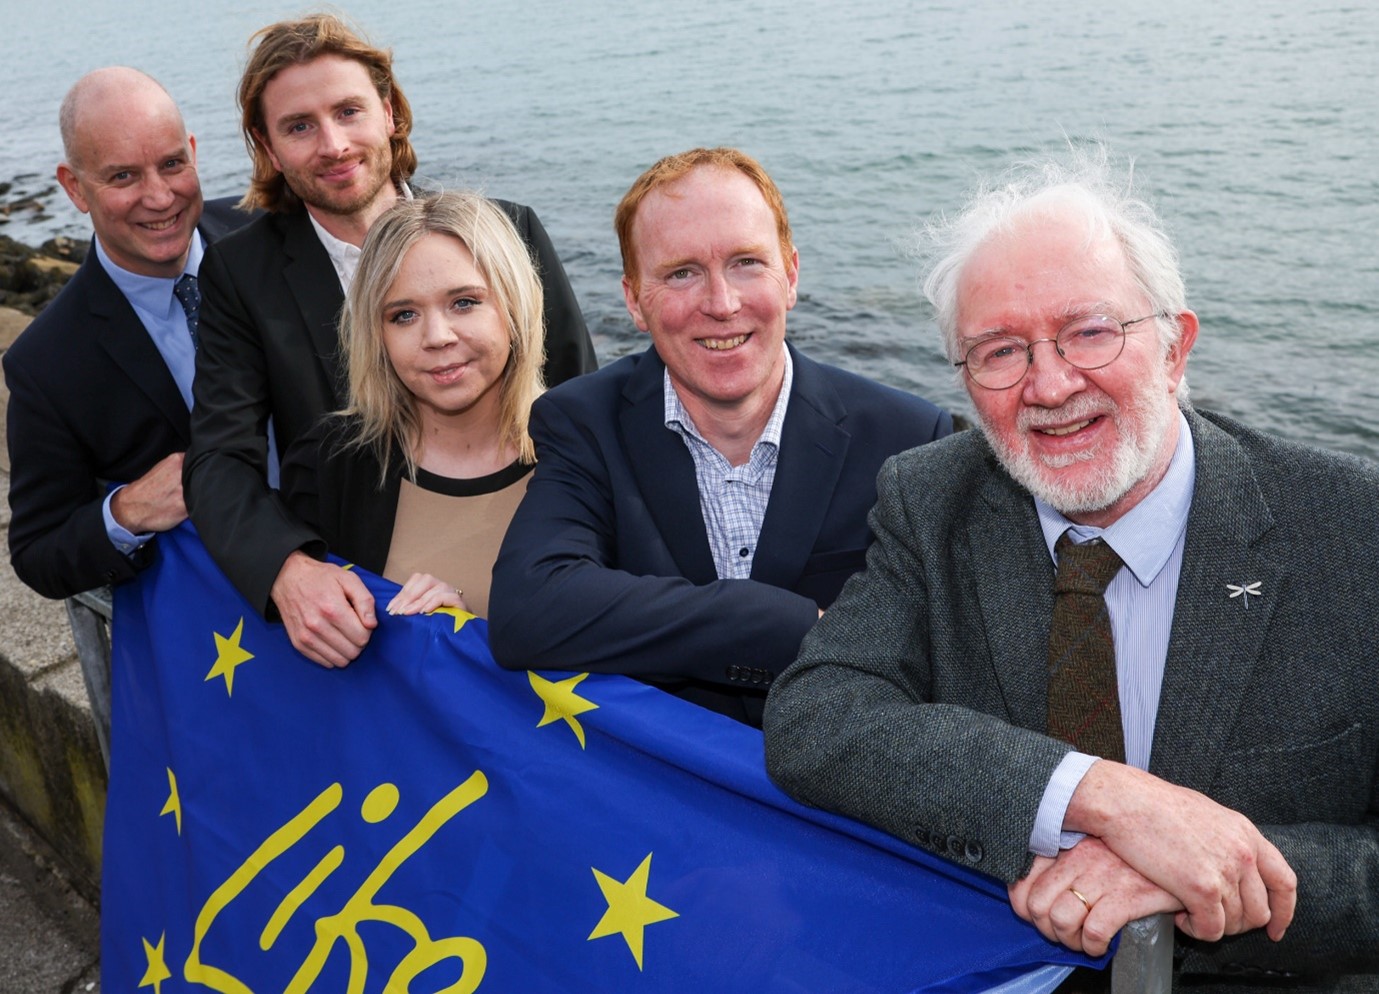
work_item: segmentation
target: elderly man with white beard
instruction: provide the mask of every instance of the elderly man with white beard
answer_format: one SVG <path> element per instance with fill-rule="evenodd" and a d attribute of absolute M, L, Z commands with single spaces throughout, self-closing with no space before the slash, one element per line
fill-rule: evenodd
<path fill-rule="evenodd" d="M 765 721 L 768 768 L 801 801 L 844 812 L 1007 883 L 1013 910 L 1054 940 L 1097 955 L 1127 921 L 1158 912 L 1176 915 L 1176 989 L 1374 990 L 1379 970 L 1379 695 L 1375 694 L 1373 617 L 1379 613 L 1379 470 L 1372 463 L 1274 439 L 1186 404 L 1185 365 L 1199 332 L 1171 244 L 1154 212 L 1112 173 L 1105 149 L 1076 150 L 1072 165 L 1039 164 L 979 193 L 959 216 L 931 226 L 937 257 L 924 286 L 982 427 L 891 459 L 881 471 L 866 570 L 851 581 L 771 690 Z M 1107 977 L 1077 972 L 1064 989 L 1098 989 Z"/>

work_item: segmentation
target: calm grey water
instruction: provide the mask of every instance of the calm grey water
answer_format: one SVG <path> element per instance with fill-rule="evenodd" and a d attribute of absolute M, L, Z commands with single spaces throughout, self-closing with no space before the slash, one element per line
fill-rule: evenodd
<path fill-rule="evenodd" d="M 977 0 L 758 0 L 754 5 L 646 0 L 633 4 L 547 0 L 353 0 L 347 10 L 377 40 L 391 46 L 417 119 L 415 133 L 424 175 L 534 205 L 560 248 L 604 361 L 644 345 L 623 311 L 611 210 L 633 177 L 660 155 L 699 144 L 738 144 L 763 160 L 785 192 L 802 258 L 802 299 L 791 319 L 792 335 L 811 353 L 968 412 L 963 392 L 943 360 L 904 246 L 915 225 L 933 212 L 954 209 L 975 179 L 1021 154 L 1056 146 L 1066 137 L 1100 136 L 1136 159 L 1140 186 L 1166 214 L 1180 246 L 1191 299 L 1204 327 L 1189 370 L 1196 402 L 1288 436 L 1379 458 L 1379 303 L 1379 5 L 1370 0 L 1162 0 L 1147 6 L 1088 0 L 988 3 Z M 43 191 L 59 156 L 55 113 L 63 92 L 82 71 L 114 62 L 136 65 L 158 76 L 179 100 L 197 139 L 207 195 L 242 192 L 248 161 L 235 129 L 233 93 L 248 36 L 256 27 L 302 10 L 281 2 L 196 3 L 146 0 L 137 7 L 98 0 L 0 1 L 7 44 L 6 99 L 0 103 L 0 179 L 22 177 L 12 194 Z M 59 194 L 44 215 L 16 214 L 1 230 L 28 242 L 87 228 Z"/>

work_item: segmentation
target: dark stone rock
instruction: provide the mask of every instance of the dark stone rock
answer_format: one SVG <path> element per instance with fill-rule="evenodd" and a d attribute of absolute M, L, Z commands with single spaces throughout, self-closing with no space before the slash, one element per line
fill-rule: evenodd
<path fill-rule="evenodd" d="M 74 239 L 60 235 L 46 241 L 38 249 L 39 253 L 50 257 L 78 263 L 83 261 L 90 245 L 88 240 Z"/>
<path fill-rule="evenodd" d="M 40 250 L 36 250 L 4 235 L 0 235 L 0 304 L 31 315 L 37 314 L 51 300 L 55 297 L 75 269 L 75 265 L 85 254 L 87 243 L 65 238 L 51 240 Z M 59 260 L 59 264 L 46 263 L 48 259 Z"/>

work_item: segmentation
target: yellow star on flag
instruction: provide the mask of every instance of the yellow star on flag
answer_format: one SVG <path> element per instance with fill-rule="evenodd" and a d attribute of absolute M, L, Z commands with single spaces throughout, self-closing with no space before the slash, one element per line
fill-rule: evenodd
<path fill-rule="evenodd" d="M 539 728 L 558 720 L 564 720 L 574 733 L 581 747 L 585 748 L 585 735 L 581 723 L 576 719 L 578 715 L 595 709 L 599 706 L 579 696 L 574 688 L 587 677 L 587 672 L 557 682 L 549 681 L 532 671 L 528 671 L 529 681 L 537 696 L 543 701 L 545 708 L 543 715 L 537 726 Z"/>
<path fill-rule="evenodd" d="M 643 951 L 644 929 L 648 925 L 678 917 L 678 913 L 648 897 L 646 893 L 652 854 L 648 854 L 626 882 L 620 882 L 595 868 L 591 869 L 609 907 L 589 936 L 587 941 L 621 933 L 640 971 L 643 967 Z"/>
<path fill-rule="evenodd" d="M 240 646 L 243 630 L 244 620 L 242 616 L 229 639 L 213 631 L 217 652 L 217 657 L 213 666 L 205 678 L 207 682 L 218 676 L 224 677 L 228 696 L 232 695 L 233 676 L 236 668 L 255 656 Z"/>
<path fill-rule="evenodd" d="M 431 615 L 440 614 L 444 614 L 452 616 L 454 620 L 454 632 L 459 632 L 464 625 L 469 621 L 477 617 L 477 616 L 458 607 L 452 606 L 443 606 L 427 613 Z"/>
<path fill-rule="evenodd" d="M 161 994 L 161 983 L 172 976 L 165 963 L 164 958 L 165 932 L 161 935 L 156 946 L 151 945 L 147 940 L 141 937 L 144 953 L 146 958 L 147 968 L 138 986 L 140 988 L 152 986 L 155 994 Z"/>
<path fill-rule="evenodd" d="M 160 817 L 171 813 L 175 816 L 177 834 L 180 836 L 182 819 L 182 808 L 176 779 L 172 770 L 167 767 L 167 773 L 169 784 L 169 795 L 165 804 L 159 814 Z"/>

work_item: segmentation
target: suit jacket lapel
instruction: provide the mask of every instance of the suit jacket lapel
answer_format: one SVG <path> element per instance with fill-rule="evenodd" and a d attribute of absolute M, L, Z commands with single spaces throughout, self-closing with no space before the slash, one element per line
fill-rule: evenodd
<path fill-rule="evenodd" d="M 787 589 L 794 589 L 811 554 L 832 498 L 848 452 L 850 434 L 840 426 L 848 411 L 815 363 L 792 349 L 793 383 L 782 431 L 776 473 L 753 561 L 752 579 Z"/>
<path fill-rule="evenodd" d="M 1187 413 L 1196 451 L 1196 478 L 1151 757 L 1150 772 L 1193 789 L 1204 790 L 1210 786 L 1261 648 L 1288 566 L 1260 539 L 1273 525 L 1272 515 L 1257 485 L 1246 454 L 1233 438 L 1192 412 Z M 1231 589 L 1258 583 L 1259 596 L 1243 593 L 1231 598 Z"/>
<path fill-rule="evenodd" d="M 1054 567 L 1044 540 L 1032 498 L 999 467 L 993 453 L 987 452 L 990 468 L 988 480 L 970 516 L 966 536 L 969 575 L 977 590 L 986 645 L 1006 707 L 1008 720 L 1018 726 L 1043 732 L 1047 724 L 1047 651 L 1052 608 Z"/>
<path fill-rule="evenodd" d="M 338 404 L 347 394 L 342 380 L 343 364 L 339 362 L 338 318 L 344 299 L 338 275 L 304 210 L 282 216 L 284 251 L 289 260 L 284 270 L 284 277 L 293 295 L 310 335 L 314 352 L 323 359 L 323 367 L 331 371 L 331 387 Z"/>
<path fill-rule="evenodd" d="M 664 425 L 663 363 L 653 349 L 646 350 L 624 389 L 620 422 L 631 467 L 646 506 L 682 575 L 696 584 L 707 584 L 717 578 L 701 510 L 693 461 L 682 440 Z"/>
<path fill-rule="evenodd" d="M 189 411 L 162 355 L 130 304 L 102 267 L 93 248 L 83 263 L 87 299 L 98 343 L 111 359 L 167 419 L 185 443 L 189 443 Z"/>

